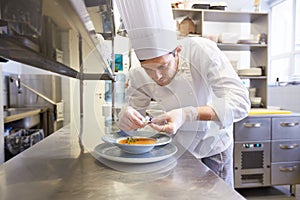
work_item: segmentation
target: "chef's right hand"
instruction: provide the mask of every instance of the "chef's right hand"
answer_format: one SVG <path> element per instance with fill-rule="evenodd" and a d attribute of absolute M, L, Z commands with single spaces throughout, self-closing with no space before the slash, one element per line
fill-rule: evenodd
<path fill-rule="evenodd" d="M 134 130 L 138 128 L 142 128 L 146 125 L 143 122 L 144 118 L 139 112 L 130 106 L 126 106 L 128 107 L 123 107 L 121 111 L 118 116 L 119 120 L 117 124 L 120 130 L 127 131 Z"/>
<path fill-rule="evenodd" d="M 172 110 L 164 114 L 157 117 L 153 118 L 150 124 L 149 125 L 154 129 L 161 132 L 165 132 L 171 134 L 175 134 L 177 131 L 185 122 L 197 120 L 198 116 L 198 108 L 196 107 L 188 106 L 190 107 L 186 107 Z"/>

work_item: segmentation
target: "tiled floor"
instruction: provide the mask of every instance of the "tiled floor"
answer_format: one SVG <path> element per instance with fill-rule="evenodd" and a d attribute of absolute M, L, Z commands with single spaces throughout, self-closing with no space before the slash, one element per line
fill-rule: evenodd
<path fill-rule="evenodd" d="M 241 189 L 237 189 L 238 192 L 248 200 L 300 200 L 300 185 L 297 185 L 296 188 L 296 194 L 295 196 L 291 196 L 290 193 L 290 187 L 288 186 L 277 186 L 271 187 L 255 188 Z"/>

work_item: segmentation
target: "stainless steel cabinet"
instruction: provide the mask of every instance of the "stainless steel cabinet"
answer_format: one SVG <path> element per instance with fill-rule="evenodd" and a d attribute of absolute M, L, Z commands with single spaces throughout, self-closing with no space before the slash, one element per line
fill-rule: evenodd
<path fill-rule="evenodd" d="M 240 188 L 255 187 L 277 185 L 291 185 L 291 194 L 295 194 L 295 184 L 300 184 L 300 119 L 299 114 L 291 114 L 289 115 L 275 115 L 249 116 L 243 120 L 234 124 L 234 137 L 235 141 L 234 156 L 234 170 L 235 188 Z"/>
<path fill-rule="evenodd" d="M 272 118 L 272 146 L 271 169 L 271 184 L 277 185 L 280 184 L 296 184 L 300 183 L 300 123 L 300 117 L 289 117 L 283 118 Z"/>
<path fill-rule="evenodd" d="M 248 117 L 243 120 L 239 122 L 234 124 L 234 137 L 235 141 L 234 154 L 234 175 L 235 187 L 237 188 L 254 187 L 270 185 L 270 181 L 271 145 L 271 118 L 267 117 L 263 117 L 257 118 Z"/>
<path fill-rule="evenodd" d="M 248 118 L 240 122 L 235 124 L 235 133 L 236 131 L 235 137 L 235 141 L 240 141 L 265 140 L 270 140 L 271 136 L 271 126 L 270 128 L 271 119 L 267 117 L 263 117 L 259 118 Z"/>

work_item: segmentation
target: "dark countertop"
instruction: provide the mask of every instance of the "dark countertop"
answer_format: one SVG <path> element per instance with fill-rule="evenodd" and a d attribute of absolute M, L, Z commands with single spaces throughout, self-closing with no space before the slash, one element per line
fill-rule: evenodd
<path fill-rule="evenodd" d="M 139 199 L 149 199 L 153 200 L 162 199 L 200 199 L 204 200 L 217 199 L 228 199 L 233 200 L 244 199 L 241 195 L 227 185 L 203 164 L 189 153 L 186 151 L 176 159 L 164 166 L 163 161 L 153 164 L 153 166 L 161 165 L 164 167 L 155 172 L 145 173 L 135 173 L 118 171 L 107 167 L 100 162 L 90 153 L 79 145 L 78 134 L 72 133 L 73 129 L 67 126 L 59 130 L 45 139 L 0 166 L 0 200 L 13 200 L 18 199 L 29 200 L 64 199 L 68 200 L 105 199 L 128 199 L 132 200 Z M 150 164 L 143 164 L 138 167 L 144 167 L 149 169 Z M 137 167 L 135 163 L 131 167 Z"/>

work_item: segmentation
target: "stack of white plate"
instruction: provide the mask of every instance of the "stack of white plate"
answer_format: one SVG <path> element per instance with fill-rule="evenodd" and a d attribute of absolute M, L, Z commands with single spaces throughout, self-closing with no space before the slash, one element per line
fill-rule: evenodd
<path fill-rule="evenodd" d="M 241 76 L 260 76 L 262 75 L 262 71 L 261 68 L 249 68 L 247 69 L 239 69 L 238 71 L 238 75 Z"/>

